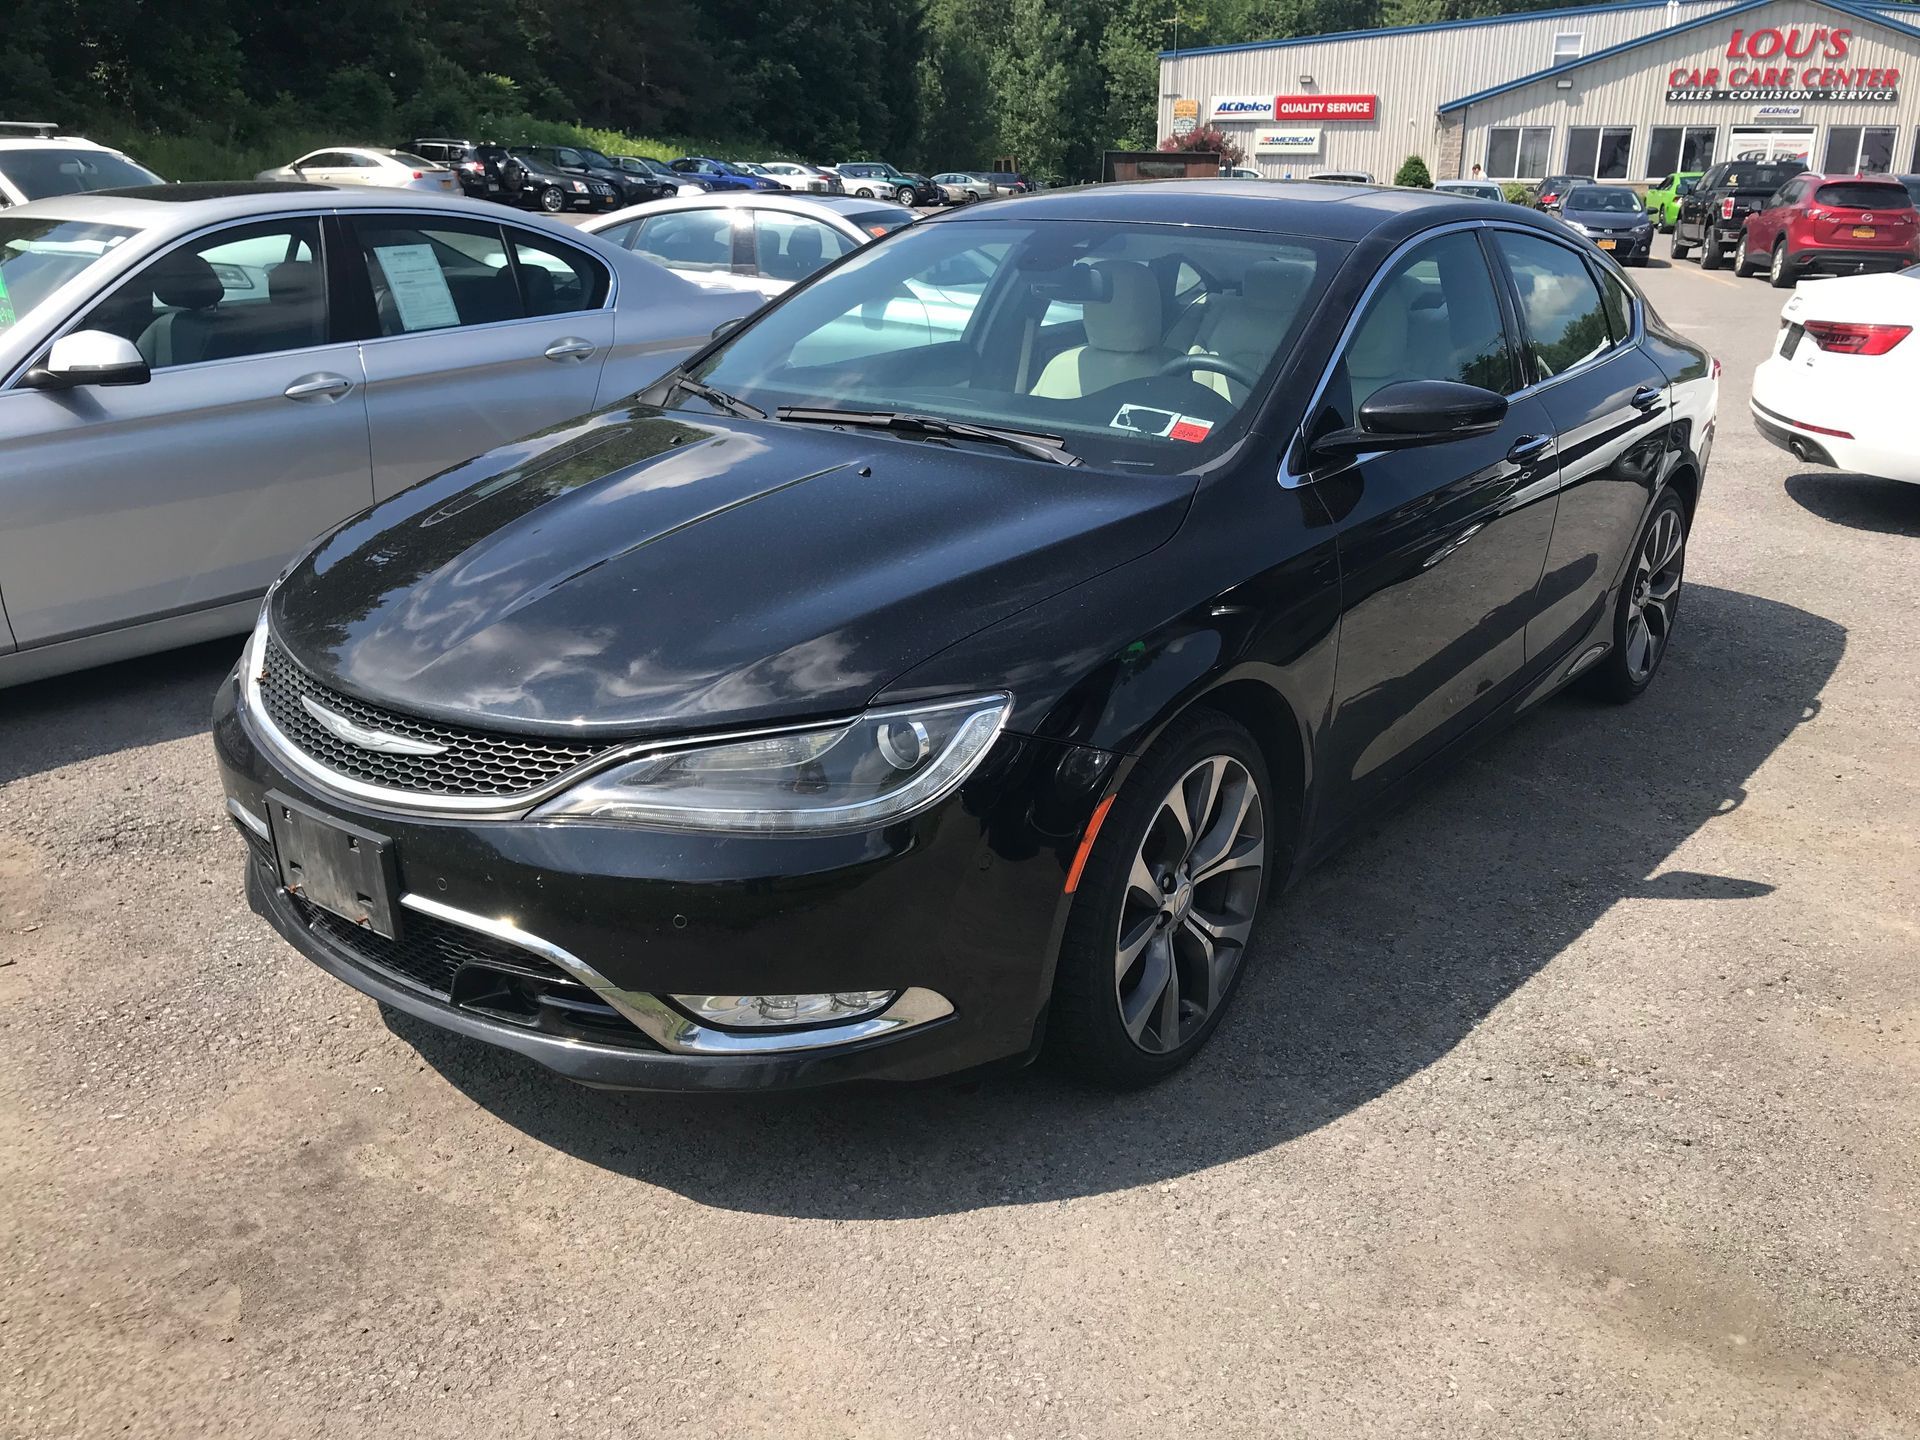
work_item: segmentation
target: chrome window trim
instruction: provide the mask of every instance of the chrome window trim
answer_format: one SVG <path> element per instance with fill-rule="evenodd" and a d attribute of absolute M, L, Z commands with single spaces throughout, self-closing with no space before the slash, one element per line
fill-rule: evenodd
<path fill-rule="evenodd" d="M 1292 456 L 1304 441 L 1304 428 L 1317 409 L 1366 311 L 1394 265 L 1409 251 L 1432 240 L 1453 233 L 1477 231 L 1502 231 L 1533 237 L 1566 250 L 1584 263 L 1589 257 L 1574 244 L 1536 228 L 1499 220 L 1478 219 L 1454 222 L 1423 231 L 1402 242 L 1382 260 L 1353 309 L 1314 388 L 1300 426 L 1290 438 L 1277 479 L 1283 488 L 1296 489 L 1312 483 L 1310 476 L 1292 469 Z M 1506 396 L 1510 403 L 1535 396 L 1614 357 L 1616 353 L 1639 345 L 1644 339 L 1643 300 L 1636 287 L 1621 273 L 1632 301 L 1633 324 L 1630 336 L 1564 372 L 1531 383 Z M 1351 463 L 1358 464 L 1382 452 L 1365 452 L 1352 457 Z M 1498 288 L 1504 278 L 1490 271 L 1490 278 Z M 1524 326 L 1524 320 L 1516 313 L 1515 318 Z M 1603 252 L 1592 251 L 1605 260 Z"/>
<path fill-rule="evenodd" d="M 306 755 L 279 729 L 264 706 L 260 693 L 263 648 L 250 641 L 245 655 L 254 661 L 243 678 L 239 711 L 244 724 L 269 755 L 335 799 L 403 815 L 447 819 L 521 819 L 541 803 L 600 770 L 646 756 L 849 723 L 853 720 L 826 718 L 780 725 L 626 743 L 611 741 L 609 749 L 533 789 L 499 796 L 440 796 L 373 785 L 342 774 Z M 265 629 L 264 617 L 255 634 Z"/>
<path fill-rule="evenodd" d="M 510 919 L 488 917 L 409 892 L 400 896 L 402 907 L 501 941 L 545 959 L 579 981 L 668 1052 L 676 1055 L 738 1057 L 811 1051 L 893 1036 L 954 1014 L 954 1008 L 944 995 L 916 986 L 901 991 L 883 1012 L 844 1023 L 801 1030 L 746 1033 L 700 1025 L 653 993 L 624 989 L 564 948 L 522 929 Z"/>

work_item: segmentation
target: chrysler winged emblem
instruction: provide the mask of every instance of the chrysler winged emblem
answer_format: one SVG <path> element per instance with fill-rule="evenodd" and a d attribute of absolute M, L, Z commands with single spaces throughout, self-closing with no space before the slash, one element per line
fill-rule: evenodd
<path fill-rule="evenodd" d="M 307 696 L 301 696 L 300 704 L 319 724 L 336 737 L 361 749 L 378 753 L 424 757 L 442 754 L 448 747 L 357 724 L 326 708 Z"/>

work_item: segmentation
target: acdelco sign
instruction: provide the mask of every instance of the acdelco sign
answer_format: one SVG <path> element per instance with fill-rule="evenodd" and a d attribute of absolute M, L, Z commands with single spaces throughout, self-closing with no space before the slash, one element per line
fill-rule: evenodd
<path fill-rule="evenodd" d="M 1222 96 L 1213 99 L 1209 117 L 1218 120 L 1249 121 L 1264 121 L 1273 119 L 1275 103 L 1273 96 Z"/>

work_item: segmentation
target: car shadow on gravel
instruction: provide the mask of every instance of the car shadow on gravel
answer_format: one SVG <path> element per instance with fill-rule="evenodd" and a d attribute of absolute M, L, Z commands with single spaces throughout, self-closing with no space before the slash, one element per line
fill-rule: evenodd
<path fill-rule="evenodd" d="M 1398 1087 L 1459 1045 L 1490 1013 L 1626 897 L 1744 901 L 1772 888 L 1752 878 L 1666 870 L 1666 859 L 1697 830 L 1741 805 L 1754 772 L 1811 717 L 1846 645 L 1843 628 L 1810 613 L 1742 593 L 1690 586 L 1683 627 L 1660 680 L 1642 701 L 1621 709 L 1561 698 L 1494 739 L 1357 838 L 1289 894 L 1263 927 L 1235 1007 L 1202 1057 L 1163 1085 L 1121 1096 L 1085 1089 L 1042 1067 L 973 1087 L 875 1088 L 760 1096 L 626 1095 L 579 1090 L 527 1063 L 388 1011 L 388 1024 L 450 1082 L 513 1128 L 581 1160 L 720 1208 L 793 1217 L 904 1218 L 1105 1193 L 1172 1179 L 1286 1144 Z"/>
<path fill-rule="evenodd" d="M 1882 478 L 1829 471 L 1795 473 L 1784 482 L 1787 493 L 1802 507 L 1822 519 L 1859 530 L 1903 536 L 1920 536 L 1920 486 Z"/>
<path fill-rule="evenodd" d="M 239 654 L 245 637 L 237 636 L 0 690 L 0 785 L 42 771 L 208 731 L 214 693 Z"/>

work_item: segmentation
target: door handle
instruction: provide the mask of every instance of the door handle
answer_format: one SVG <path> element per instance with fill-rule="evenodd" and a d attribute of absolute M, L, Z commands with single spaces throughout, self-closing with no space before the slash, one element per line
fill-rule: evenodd
<path fill-rule="evenodd" d="M 1550 435 L 1531 435 L 1521 437 L 1510 449 L 1506 458 L 1514 463 L 1523 465 L 1538 459 L 1552 447 L 1554 438 Z"/>
<path fill-rule="evenodd" d="M 1660 387 L 1650 386 L 1642 386 L 1634 392 L 1630 402 L 1633 407 L 1644 412 L 1649 411 L 1661 405 L 1664 399 L 1664 392 Z"/>
<path fill-rule="evenodd" d="M 544 352 L 546 358 L 556 361 L 583 359 L 593 354 L 597 347 L 587 340 L 577 337 L 566 337 L 547 347 Z"/>
<path fill-rule="evenodd" d="M 324 400 L 338 400 L 351 391 L 353 384 L 347 377 L 327 372 L 316 372 L 299 378 L 285 388 L 283 393 L 287 398 L 301 401 Z"/>

